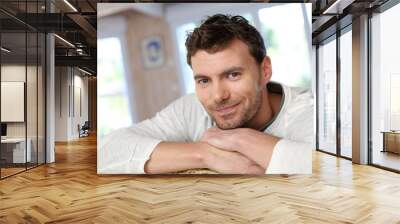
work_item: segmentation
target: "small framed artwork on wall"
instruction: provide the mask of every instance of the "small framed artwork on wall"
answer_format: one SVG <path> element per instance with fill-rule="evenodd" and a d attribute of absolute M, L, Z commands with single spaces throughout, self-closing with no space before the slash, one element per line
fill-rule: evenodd
<path fill-rule="evenodd" d="M 157 36 L 151 36 L 142 40 L 142 52 L 144 64 L 144 67 L 149 69 L 154 68 L 156 68 L 160 66 L 164 63 L 164 55 L 162 41 L 161 37 Z"/>

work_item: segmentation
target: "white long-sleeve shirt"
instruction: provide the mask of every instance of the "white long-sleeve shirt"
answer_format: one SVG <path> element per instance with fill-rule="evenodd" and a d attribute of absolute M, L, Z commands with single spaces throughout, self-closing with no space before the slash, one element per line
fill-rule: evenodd
<path fill-rule="evenodd" d="M 177 99 L 153 117 L 132 126 L 114 131 L 99 140 L 98 159 L 98 174 L 144 174 L 144 165 L 157 145 L 163 141 L 198 141 L 208 128 L 216 125 L 194 94 L 190 94 Z M 272 156 L 265 174 L 312 174 L 312 150 L 314 146 L 314 114 L 312 94 L 309 90 L 287 86 L 270 81 L 267 86 L 269 91 L 282 93 L 283 99 L 279 113 L 273 118 L 272 122 L 262 132 L 281 138 L 274 147 Z"/>

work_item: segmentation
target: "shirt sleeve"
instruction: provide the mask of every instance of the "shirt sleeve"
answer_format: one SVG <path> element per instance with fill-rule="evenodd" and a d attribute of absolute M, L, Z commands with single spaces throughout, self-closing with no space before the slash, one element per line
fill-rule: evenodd
<path fill-rule="evenodd" d="M 294 98 L 292 104 L 285 115 L 285 136 L 278 141 L 273 150 L 272 156 L 266 170 L 266 174 L 312 174 L 312 152 L 315 145 L 314 120 L 314 111 L 313 100 L 311 92 L 306 92 L 298 95 L 295 100 Z"/>
<path fill-rule="evenodd" d="M 112 132 L 99 141 L 98 160 L 98 174 L 145 174 L 144 166 L 153 151 L 160 142 L 165 141 L 188 141 L 185 118 L 185 108 L 190 107 L 191 100 L 186 96 L 175 101 L 158 113 L 152 118 L 143 121 L 130 127 L 119 129 Z"/>
<path fill-rule="evenodd" d="M 312 174 L 312 144 L 307 143 L 285 139 L 280 139 L 277 143 L 274 148 L 272 156 L 266 171 L 266 174 Z"/>

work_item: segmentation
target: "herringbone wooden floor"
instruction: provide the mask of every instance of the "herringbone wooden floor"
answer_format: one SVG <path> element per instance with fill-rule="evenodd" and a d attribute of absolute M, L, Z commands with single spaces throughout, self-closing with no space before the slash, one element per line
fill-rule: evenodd
<path fill-rule="evenodd" d="M 222 176 L 168 175 L 146 176 L 130 175 L 100 176 L 96 174 L 96 138 L 90 137 L 79 141 L 56 145 L 56 163 L 39 167 L 24 173 L 0 181 L 0 223 L 175 223 L 328 223 L 400 223 L 400 175 L 368 166 L 352 165 L 351 162 L 318 152 L 314 152 L 313 175 L 273 176 Z"/>

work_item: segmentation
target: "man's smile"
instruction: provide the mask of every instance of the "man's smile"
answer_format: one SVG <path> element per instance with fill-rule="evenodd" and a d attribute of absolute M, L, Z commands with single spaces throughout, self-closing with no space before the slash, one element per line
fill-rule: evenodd
<path fill-rule="evenodd" d="M 239 104 L 240 104 L 240 102 L 233 105 L 229 106 L 227 106 L 219 108 L 216 109 L 217 113 L 221 116 L 227 115 L 234 112 Z"/>

